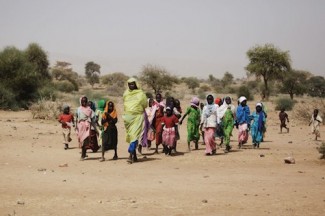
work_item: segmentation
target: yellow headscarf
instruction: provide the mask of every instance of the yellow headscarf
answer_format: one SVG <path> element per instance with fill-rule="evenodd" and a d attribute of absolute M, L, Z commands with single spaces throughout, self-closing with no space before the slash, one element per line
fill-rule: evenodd
<path fill-rule="evenodd" d="M 102 114 L 102 118 L 106 120 L 106 114 L 107 112 L 113 119 L 116 118 L 117 118 L 117 112 L 115 106 L 115 104 L 111 101 L 107 101 L 105 105 L 104 113 Z M 108 105 L 110 103 L 112 103 L 114 107 L 113 111 L 110 113 L 108 113 Z M 107 122 L 106 121 L 103 125 L 105 130 L 108 127 L 109 123 Z"/>

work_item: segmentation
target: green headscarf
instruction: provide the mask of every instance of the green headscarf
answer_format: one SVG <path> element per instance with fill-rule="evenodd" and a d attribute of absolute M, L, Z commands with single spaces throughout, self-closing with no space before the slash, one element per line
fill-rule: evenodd
<path fill-rule="evenodd" d="M 98 106 L 97 109 L 103 112 L 105 107 L 106 101 L 102 99 L 98 101 L 97 106 Z"/>

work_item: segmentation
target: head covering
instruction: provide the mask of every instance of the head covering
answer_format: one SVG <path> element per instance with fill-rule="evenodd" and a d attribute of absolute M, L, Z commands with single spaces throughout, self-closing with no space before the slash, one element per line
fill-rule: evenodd
<path fill-rule="evenodd" d="M 65 104 L 62 106 L 63 110 L 64 110 L 70 107 L 69 106 L 68 104 Z"/>
<path fill-rule="evenodd" d="M 105 105 L 105 109 L 103 110 L 106 111 L 102 114 L 102 118 L 105 119 L 107 118 L 106 113 L 112 117 L 113 119 L 116 118 L 117 118 L 117 114 L 116 110 L 115 105 L 112 101 L 107 101 Z M 108 104 L 111 103 L 112 103 L 114 107 L 112 112 L 108 113 Z M 109 124 L 108 122 L 105 122 L 104 125 L 103 124 L 105 131 L 106 129 Z"/>
<path fill-rule="evenodd" d="M 168 106 L 167 105 L 166 110 L 172 110 L 170 106 Z"/>
<path fill-rule="evenodd" d="M 101 99 L 103 100 L 99 100 L 97 103 L 98 106 L 97 109 L 103 112 L 105 107 L 105 103 L 106 105 L 105 100 Z"/>
<path fill-rule="evenodd" d="M 191 100 L 191 103 L 190 104 L 196 107 L 199 107 L 199 98 L 195 97 L 194 96 Z"/>
<path fill-rule="evenodd" d="M 215 100 L 215 104 L 219 104 L 221 100 L 221 98 L 217 97 Z"/>
<path fill-rule="evenodd" d="M 241 103 L 246 100 L 248 99 L 244 96 L 242 96 L 237 100 Z"/>
<path fill-rule="evenodd" d="M 127 81 L 127 83 L 130 83 L 135 82 L 137 89 L 140 89 L 140 87 L 139 83 L 137 79 L 133 77 L 129 78 Z"/>
<path fill-rule="evenodd" d="M 256 106 L 257 108 L 258 106 L 262 107 L 262 104 L 261 103 L 257 103 Z"/>

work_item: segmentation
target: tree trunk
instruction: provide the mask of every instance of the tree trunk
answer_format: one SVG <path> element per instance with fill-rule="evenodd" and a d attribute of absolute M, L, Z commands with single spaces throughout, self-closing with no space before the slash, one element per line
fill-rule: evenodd
<path fill-rule="evenodd" d="M 265 94 L 265 99 L 268 100 L 269 98 L 269 93 L 268 84 L 268 80 L 264 78 L 263 80 L 264 80 L 265 89 L 264 96 Z"/>

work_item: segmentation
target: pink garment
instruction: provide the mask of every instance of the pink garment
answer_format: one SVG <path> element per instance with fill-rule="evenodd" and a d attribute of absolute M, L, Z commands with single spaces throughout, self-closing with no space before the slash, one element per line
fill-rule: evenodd
<path fill-rule="evenodd" d="M 89 137 L 90 133 L 90 122 L 88 121 L 80 121 L 77 125 L 78 128 L 77 135 L 79 143 L 79 147 L 81 148 L 84 140 Z"/>
<path fill-rule="evenodd" d="M 170 128 L 163 128 L 162 139 L 163 144 L 173 148 L 176 140 L 176 136 L 175 129 L 174 127 Z"/>
<path fill-rule="evenodd" d="M 211 154 L 212 152 L 212 151 L 216 150 L 215 135 L 215 128 L 211 127 L 207 127 L 209 128 L 205 128 L 204 137 L 205 144 L 206 146 L 205 153 L 207 154 Z"/>
<path fill-rule="evenodd" d="M 238 142 L 241 142 L 243 144 L 247 142 L 248 138 L 247 124 L 245 123 L 241 124 L 238 127 L 239 131 L 238 136 Z"/>

